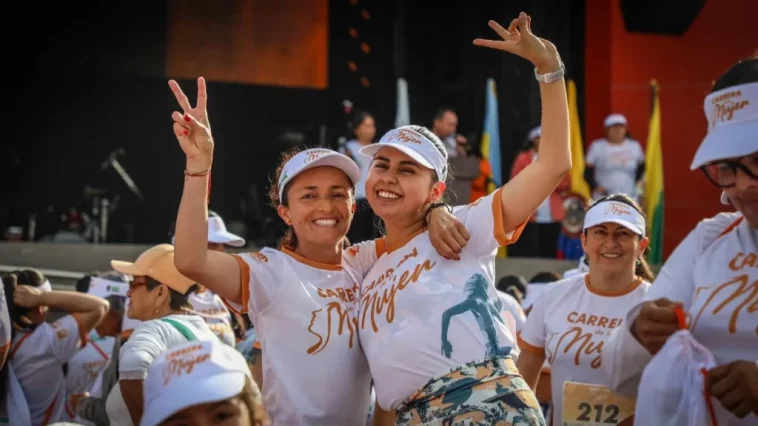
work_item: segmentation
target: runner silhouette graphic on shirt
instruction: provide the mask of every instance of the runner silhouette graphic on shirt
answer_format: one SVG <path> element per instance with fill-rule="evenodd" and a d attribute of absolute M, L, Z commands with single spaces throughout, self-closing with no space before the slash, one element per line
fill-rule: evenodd
<path fill-rule="evenodd" d="M 467 297 L 464 301 L 446 310 L 442 315 L 442 345 L 441 352 L 448 358 L 452 357 L 453 347 L 447 336 L 449 327 L 452 317 L 470 312 L 474 315 L 481 331 L 486 337 L 487 342 L 486 349 L 486 359 L 510 355 L 511 347 L 499 347 L 495 327 L 495 319 L 501 323 L 506 324 L 500 314 L 502 307 L 500 299 L 493 303 L 488 296 L 488 283 L 483 275 L 476 273 L 467 280 L 465 290 Z"/>

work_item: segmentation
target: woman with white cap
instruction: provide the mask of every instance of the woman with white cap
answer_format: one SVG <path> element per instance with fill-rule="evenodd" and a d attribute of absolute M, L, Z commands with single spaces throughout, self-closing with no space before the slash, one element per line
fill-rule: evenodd
<path fill-rule="evenodd" d="M 543 130 L 539 157 L 511 181 L 491 194 L 468 205 L 457 207 L 452 211 L 468 228 L 471 238 L 459 261 L 447 261 L 432 249 L 424 220 L 427 204 L 437 202 L 444 192 L 448 169 L 446 149 L 439 138 L 422 126 L 405 126 L 390 131 L 378 142 L 362 149 L 362 153 L 373 158 L 366 186 L 368 199 L 374 210 L 384 221 L 387 233 L 376 263 L 362 283 L 358 323 L 361 343 L 371 367 L 381 417 L 390 417 L 399 425 L 462 424 L 543 425 L 544 419 L 534 395 L 515 368 L 516 349 L 515 331 L 505 324 L 494 280 L 494 264 L 498 248 L 517 240 L 525 223 L 561 181 L 570 168 L 568 105 L 563 77 L 565 69 L 553 44 L 532 34 L 529 17 L 523 11 L 506 30 L 492 20 L 489 24 L 504 40 L 475 40 L 474 44 L 502 50 L 521 56 L 534 64 L 542 98 Z"/>
<path fill-rule="evenodd" d="M 46 424 L 67 419 L 65 408 L 67 403 L 66 386 L 63 367 L 87 342 L 87 335 L 103 318 L 108 310 L 108 302 L 99 297 L 67 291 L 53 291 L 49 281 L 38 270 L 24 269 L 5 276 L 5 296 L 9 303 L 10 318 L 13 323 L 12 338 L 8 366 L 4 371 L 3 383 L 10 391 L 8 411 L 10 424 L 28 424 L 35 425 Z M 50 308 L 71 313 L 51 323 L 45 322 Z M 19 411 L 11 411 L 12 406 Z"/>
<path fill-rule="evenodd" d="M 261 426 L 270 424 L 262 404 L 260 391 L 253 381 L 249 370 L 243 356 L 227 345 L 222 344 L 217 341 L 198 341 L 184 344 L 176 347 L 161 355 L 150 364 L 145 385 L 145 413 L 139 426 L 175 426 L 182 425 L 193 426 L 208 425 L 231 426 Z"/>
<path fill-rule="evenodd" d="M 130 301 L 127 316 L 142 321 L 122 347 L 119 356 L 119 386 L 113 388 L 105 405 L 112 424 L 121 425 L 138 424 L 142 416 L 144 404 L 143 393 L 143 383 L 147 376 L 147 367 L 157 356 L 171 348 L 187 341 L 217 339 L 203 318 L 193 313 L 188 299 L 190 294 L 196 290 L 198 285 L 178 272 L 174 264 L 174 247 L 169 244 L 162 244 L 150 248 L 141 254 L 134 263 L 114 260 L 110 262 L 114 270 L 132 276 L 127 295 Z"/>
<path fill-rule="evenodd" d="M 643 298 L 653 278 L 644 256 L 648 243 L 645 219 L 639 206 L 625 194 L 616 194 L 598 199 L 587 211 L 581 238 L 583 248 L 589 260 L 589 271 L 548 285 L 532 308 L 519 338 L 519 346 L 522 351 L 517 366 L 526 382 L 535 390 L 545 359 L 550 365 L 553 425 L 575 424 L 600 415 L 607 424 L 616 424 L 633 414 L 633 402 L 614 394 L 608 388 L 608 381 L 599 368 L 602 349 L 612 330 L 621 324 L 625 313 Z M 616 405 L 620 410 L 602 408 L 609 405 Z"/>
<path fill-rule="evenodd" d="M 206 250 L 207 195 L 214 145 L 205 110 L 206 93 L 204 79 L 198 81 L 198 105 L 193 109 L 175 81 L 169 83 L 185 113 L 174 112 L 174 132 L 187 158 L 185 185 L 177 220 L 176 238 L 177 248 L 176 264 L 181 272 L 217 293 L 241 312 L 249 315 L 256 329 L 263 356 L 263 393 L 266 406 L 274 424 L 352 425 L 365 423 L 369 407 L 371 377 L 365 357 L 358 342 L 355 318 L 359 296 L 359 284 L 376 259 L 377 248 L 382 246 L 383 240 L 365 242 L 343 249 L 343 240 L 349 228 L 355 207 L 353 187 L 360 179 L 360 170 L 354 161 L 335 151 L 319 148 L 284 153 L 268 196 L 279 215 L 290 227 L 279 249 L 265 248 L 259 252 L 234 255 Z M 441 226 L 451 240 L 460 239 L 465 245 L 465 228 Z M 445 218 L 445 209 L 435 209 L 439 217 Z M 448 248 L 447 257 L 459 256 Z M 433 223 L 452 224 L 434 219 Z M 324 383 L 328 383 L 329 391 L 324 391 Z"/>
<path fill-rule="evenodd" d="M 606 137 L 592 142 L 586 154 L 586 165 L 584 176 L 591 189 L 593 199 L 614 193 L 621 193 L 630 195 L 635 201 L 639 202 L 638 186 L 644 174 L 644 166 L 645 155 L 638 141 L 630 138 L 627 129 L 627 119 L 621 114 L 610 114 L 604 121 Z"/>
<path fill-rule="evenodd" d="M 678 305 L 686 314 L 686 326 L 694 339 L 712 354 L 716 366 L 707 372 L 706 389 L 729 413 L 728 425 L 758 425 L 758 283 L 758 160 L 758 58 L 750 58 L 737 63 L 718 79 L 703 103 L 709 130 L 696 152 L 690 169 L 700 169 L 714 185 L 722 189 L 722 202 L 732 205 L 738 212 L 720 214 L 702 221 L 678 246 L 668 259 L 644 300 L 628 313 L 622 326 L 616 329 L 607 344 L 603 356 L 603 367 L 612 385 L 617 391 L 633 396 L 637 393 L 641 375 L 645 366 L 679 328 L 675 309 Z M 640 394 L 651 391 L 640 385 Z M 680 390 L 690 387 L 681 382 Z"/>
<path fill-rule="evenodd" d="M 564 198 L 565 193 L 570 189 L 570 176 L 567 174 L 547 199 L 542 202 L 533 214 L 525 228 L 520 239 L 513 244 L 512 256 L 523 257 L 556 258 L 561 227 L 561 223 L 565 217 Z M 530 144 L 529 149 L 520 153 L 516 158 L 511 169 L 511 180 L 532 163 L 538 157 L 541 135 L 541 126 L 537 126 L 530 131 L 528 137 Z"/>

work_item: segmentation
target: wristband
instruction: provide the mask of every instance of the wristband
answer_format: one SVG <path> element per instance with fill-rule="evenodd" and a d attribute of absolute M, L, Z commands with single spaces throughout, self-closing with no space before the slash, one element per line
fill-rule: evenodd
<path fill-rule="evenodd" d="M 426 223 L 429 224 L 429 216 L 433 209 L 440 207 L 445 207 L 448 211 L 448 212 L 452 214 L 452 207 L 445 203 L 432 203 L 427 209 L 425 216 Z"/>
<path fill-rule="evenodd" d="M 535 77 L 539 82 L 544 83 L 552 83 L 558 81 L 564 77 L 566 71 L 565 67 L 563 63 L 561 63 L 560 68 L 554 72 L 543 74 L 539 74 L 536 67 L 534 69 L 534 73 Z"/>

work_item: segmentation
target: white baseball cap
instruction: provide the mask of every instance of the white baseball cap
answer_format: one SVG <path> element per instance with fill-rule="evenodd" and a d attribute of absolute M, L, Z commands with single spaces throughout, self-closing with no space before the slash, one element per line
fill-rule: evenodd
<path fill-rule="evenodd" d="M 533 141 L 536 137 L 541 137 L 541 126 L 538 126 L 534 128 L 528 133 L 528 140 Z"/>
<path fill-rule="evenodd" d="M 228 245 L 234 247 L 243 247 L 246 243 L 245 239 L 228 231 L 223 220 L 220 216 L 208 216 L 208 242 Z M 172 244 L 175 244 L 175 235 L 172 239 Z"/>
<path fill-rule="evenodd" d="M 351 158 L 332 150 L 324 148 L 314 148 L 301 151 L 285 163 L 279 178 L 278 184 L 279 192 L 279 199 L 282 200 L 284 189 L 289 182 L 296 176 L 304 171 L 315 167 L 324 166 L 334 167 L 344 172 L 355 186 L 359 181 L 361 176 L 360 168 Z"/>
<path fill-rule="evenodd" d="M 205 341 L 194 341 L 172 348 L 155 359 L 148 368 L 148 375 L 144 384 L 144 393 L 145 409 L 140 426 L 156 426 L 180 411 L 196 405 L 227 400 L 239 395 L 248 381 L 252 382 L 252 377 L 248 365 L 243 356 L 232 347 L 222 343 L 217 339 Z"/>
<path fill-rule="evenodd" d="M 360 154 L 373 158 L 376 153 L 381 149 L 385 147 L 392 147 L 404 153 L 423 166 L 434 171 L 439 181 L 444 182 L 447 177 L 447 153 L 442 153 L 429 138 L 420 132 L 419 129 L 424 129 L 428 135 L 435 137 L 429 130 L 421 126 L 410 125 L 400 127 L 389 131 L 381 138 L 379 142 L 365 146 L 360 150 Z"/>
<path fill-rule="evenodd" d="M 122 282 L 118 282 L 98 277 L 91 277 L 87 294 L 103 298 L 113 295 L 126 297 L 129 289 L 129 284 Z"/>
<path fill-rule="evenodd" d="M 705 114 L 708 122 L 708 130 L 707 134 L 701 143 L 691 163 L 691 171 L 699 168 L 708 163 L 724 159 L 743 156 L 758 152 L 758 106 L 758 82 L 730 87 L 710 94 L 705 98 L 704 105 Z"/>
<path fill-rule="evenodd" d="M 602 201 L 591 207 L 586 213 L 584 220 L 583 231 L 595 226 L 608 222 L 616 223 L 643 237 L 646 235 L 646 222 L 643 216 L 634 208 L 623 202 L 609 200 L 607 201 Z"/>
<path fill-rule="evenodd" d="M 622 125 L 626 126 L 627 124 L 627 120 L 625 116 L 621 114 L 617 114 L 615 113 L 607 116 L 604 121 L 604 125 L 606 128 L 615 125 Z"/>

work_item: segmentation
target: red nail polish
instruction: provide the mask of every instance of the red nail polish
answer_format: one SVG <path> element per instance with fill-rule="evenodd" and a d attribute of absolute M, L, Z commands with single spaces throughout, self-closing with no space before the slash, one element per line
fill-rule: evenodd
<path fill-rule="evenodd" d="M 184 135 L 189 135 L 189 131 L 185 130 L 184 133 Z"/>
<path fill-rule="evenodd" d="M 190 117 L 186 114 L 184 116 L 185 121 L 189 122 L 191 121 Z"/>

